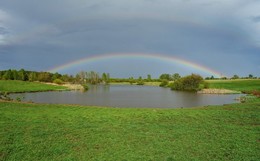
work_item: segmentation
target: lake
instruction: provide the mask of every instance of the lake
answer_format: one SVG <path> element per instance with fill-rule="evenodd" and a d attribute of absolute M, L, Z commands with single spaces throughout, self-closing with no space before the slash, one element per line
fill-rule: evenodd
<path fill-rule="evenodd" d="M 199 94 L 191 92 L 173 91 L 168 88 L 164 88 L 152 86 L 123 85 L 99 85 L 97 86 L 90 86 L 89 90 L 85 92 L 75 91 L 61 91 L 49 92 L 27 93 L 11 94 L 11 98 L 15 99 L 18 97 L 23 98 L 22 101 L 31 101 L 37 103 L 64 104 L 72 104 L 85 105 L 98 106 L 121 107 L 130 107 L 165 108 L 190 107 L 202 106 L 211 105 L 220 105 L 239 102 L 234 99 L 241 96 L 240 94 L 221 95 L 211 94 Z"/>

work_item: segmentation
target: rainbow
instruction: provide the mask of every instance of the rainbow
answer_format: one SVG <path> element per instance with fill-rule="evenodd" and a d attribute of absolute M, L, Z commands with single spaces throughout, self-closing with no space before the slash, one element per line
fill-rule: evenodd
<path fill-rule="evenodd" d="M 222 77 L 223 75 L 217 71 L 214 70 L 199 64 L 186 60 L 171 56 L 168 56 L 160 54 L 153 54 L 135 53 L 115 53 L 111 54 L 104 54 L 100 55 L 90 56 L 77 60 L 49 69 L 48 72 L 54 73 L 56 72 L 65 70 L 70 68 L 73 67 L 84 64 L 94 62 L 111 59 L 119 58 L 130 58 L 151 59 L 160 60 L 160 61 L 173 63 L 185 66 L 189 68 L 190 68 L 205 72 L 206 73 L 215 77 Z"/>

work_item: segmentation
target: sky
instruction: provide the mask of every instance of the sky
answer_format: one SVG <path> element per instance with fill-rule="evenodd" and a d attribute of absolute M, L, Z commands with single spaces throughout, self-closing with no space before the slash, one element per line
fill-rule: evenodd
<path fill-rule="evenodd" d="M 251 74 L 260 77 L 260 0 L 139 0 L 46 0 L 42 1 L 28 0 L 0 0 L 0 70 L 23 68 L 27 70 L 46 71 L 68 63 L 86 58 L 115 53 L 120 54 L 143 53 L 147 55 L 153 54 L 182 59 L 208 68 L 230 77 L 236 74 L 240 76 L 247 76 Z M 73 74 L 80 71 L 88 71 L 107 72 L 113 77 L 145 76 L 150 73 L 155 78 L 164 73 L 179 73 L 183 75 L 195 73 L 210 77 L 210 73 L 177 63 L 153 59 L 122 58 L 88 62 L 58 71 L 65 74 Z"/>

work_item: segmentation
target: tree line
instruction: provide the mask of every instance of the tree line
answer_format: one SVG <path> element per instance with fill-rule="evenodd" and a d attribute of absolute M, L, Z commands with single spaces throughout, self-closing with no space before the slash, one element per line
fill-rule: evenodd
<path fill-rule="evenodd" d="M 71 75 L 64 74 L 64 75 L 58 73 L 42 72 L 31 71 L 27 71 L 23 69 L 18 70 L 14 70 L 8 69 L 10 70 L 6 70 L 0 71 L 0 79 L 3 80 L 14 80 L 29 81 L 33 81 L 48 82 L 52 82 L 57 79 L 59 79 L 65 82 L 71 82 L 75 81 L 75 78 Z"/>
<path fill-rule="evenodd" d="M 254 74 L 249 74 L 249 75 L 245 77 L 241 77 L 236 74 L 231 77 L 229 78 L 226 77 L 216 78 L 213 76 L 204 78 L 206 79 L 204 80 L 217 80 L 222 79 L 220 80 L 233 79 L 260 79 L 260 77 L 256 78 L 258 77 L 253 75 Z"/>
<path fill-rule="evenodd" d="M 87 71 L 82 71 L 76 74 L 75 76 L 66 74 L 55 73 L 45 72 L 29 71 L 22 69 L 18 70 L 12 69 L 8 69 L 10 70 L 6 70 L 0 71 L 0 80 L 11 80 L 32 81 L 49 82 L 53 82 L 59 84 L 64 83 L 62 82 L 76 83 L 85 84 L 83 83 L 96 84 L 108 84 L 111 82 L 117 82 L 115 83 L 124 82 L 128 82 L 131 84 L 143 85 L 145 81 L 146 82 L 161 82 L 160 86 L 163 87 L 168 86 L 170 81 L 176 81 L 182 78 L 182 77 L 179 73 L 169 74 L 165 73 L 160 75 L 159 78 L 152 78 L 151 74 L 148 74 L 146 78 L 144 78 L 140 76 L 137 78 L 132 77 L 126 78 L 111 78 L 109 73 L 104 73 L 100 74 L 94 71 L 86 72 Z M 239 77 L 237 74 L 230 78 L 231 79 L 257 79 L 257 77 L 256 77 L 249 73 L 248 77 Z M 219 78 L 214 78 L 214 76 L 210 76 L 212 77 L 208 77 L 204 78 L 207 80 L 214 79 L 229 79 L 225 77 Z"/>

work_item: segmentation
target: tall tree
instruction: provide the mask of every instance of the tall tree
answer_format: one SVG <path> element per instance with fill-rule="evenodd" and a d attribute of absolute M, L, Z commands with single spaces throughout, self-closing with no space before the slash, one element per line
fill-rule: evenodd
<path fill-rule="evenodd" d="M 17 70 L 12 70 L 12 74 L 13 80 L 18 80 L 19 78 L 19 76 Z"/>
<path fill-rule="evenodd" d="M 239 79 L 239 76 L 235 74 L 231 79 Z"/>
<path fill-rule="evenodd" d="M 173 79 L 173 81 L 175 81 L 181 78 L 180 74 L 178 73 L 174 73 L 172 77 Z"/>
<path fill-rule="evenodd" d="M 25 81 L 28 80 L 28 77 L 24 69 L 22 69 L 18 71 L 19 80 Z"/>
<path fill-rule="evenodd" d="M 86 72 L 82 71 L 80 73 L 79 71 L 80 81 L 81 83 L 85 83 L 86 77 Z"/>
<path fill-rule="evenodd" d="M 98 84 L 99 82 L 99 77 L 98 73 L 97 73 L 93 71 L 89 72 L 86 72 L 86 74 L 87 82 L 93 84 Z"/>
<path fill-rule="evenodd" d="M 36 81 L 37 80 L 37 76 L 36 72 L 30 72 L 28 77 L 29 81 Z"/>
<path fill-rule="evenodd" d="M 6 80 L 13 80 L 13 77 L 11 69 L 7 70 L 3 76 L 3 79 Z"/>
<path fill-rule="evenodd" d="M 161 74 L 160 77 L 161 80 L 165 80 L 164 79 L 169 81 L 173 79 L 172 78 L 170 74 L 163 73 L 165 74 Z"/>
<path fill-rule="evenodd" d="M 151 81 L 152 79 L 150 74 L 148 74 L 147 77 L 147 81 Z"/>
<path fill-rule="evenodd" d="M 107 75 L 108 74 L 104 73 L 102 75 L 102 80 L 105 84 L 107 80 Z"/>

